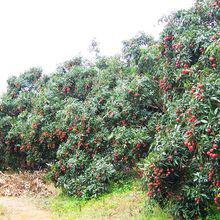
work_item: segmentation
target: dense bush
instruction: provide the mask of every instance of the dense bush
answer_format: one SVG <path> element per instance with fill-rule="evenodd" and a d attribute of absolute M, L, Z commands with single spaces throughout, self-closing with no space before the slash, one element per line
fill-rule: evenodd
<path fill-rule="evenodd" d="M 66 62 L 50 75 L 44 77 L 40 68 L 34 68 L 17 77 L 13 77 L 8 80 L 8 90 L 2 97 L 0 103 L 0 170 L 9 167 L 34 169 L 47 166 L 51 168 L 51 177 L 67 194 L 87 198 L 96 196 L 108 190 L 110 183 L 136 173 L 143 177 L 145 187 L 148 191 L 148 195 L 164 207 L 168 207 L 175 217 L 179 219 L 192 219 L 205 216 L 214 209 L 219 208 L 218 188 L 220 187 L 219 155 L 220 142 L 219 121 L 220 109 L 220 68 L 219 64 L 220 56 L 220 41 L 219 8 L 220 4 L 218 0 L 212 1 L 198 0 L 191 9 L 178 11 L 161 20 L 167 23 L 158 42 L 143 33 L 129 40 L 123 42 L 122 55 L 113 57 L 100 57 L 96 42 L 93 42 L 93 49 L 97 55 L 93 63 L 78 57 Z"/>
<path fill-rule="evenodd" d="M 86 197 L 95 196 L 107 190 L 110 181 L 124 177 L 132 172 L 132 168 L 136 166 L 136 162 L 141 158 L 146 157 L 149 146 L 152 140 L 153 127 L 147 127 L 148 122 L 155 111 L 160 111 L 159 107 L 160 100 L 154 91 L 159 91 L 155 88 L 152 93 L 153 86 L 158 87 L 155 83 L 145 76 L 131 75 L 127 68 L 119 69 L 114 69 L 113 73 L 111 69 L 121 65 L 116 61 L 111 61 L 111 66 L 99 72 L 93 79 L 94 85 L 86 98 L 83 102 L 75 98 L 69 99 L 64 108 L 58 112 L 56 122 L 62 127 L 68 128 L 68 136 L 66 142 L 60 145 L 58 152 L 58 161 L 53 168 L 55 175 L 54 177 L 67 193 L 80 195 Z M 92 171 L 92 175 L 87 175 Z M 106 161 L 101 164 L 100 161 Z"/>
<path fill-rule="evenodd" d="M 22 134 L 17 131 L 16 127 L 22 126 L 22 122 L 26 120 L 26 116 L 28 112 L 32 111 L 33 106 L 34 98 L 42 86 L 45 85 L 45 79 L 41 78 L 42 74 L 42 70 L 38 68 L 33 68 L 18 77 L 11 77 L 8 81 L 8 88 L 7 93 L 2 96 L 0 104 L 0 159 L 0 168 L 7 166 L 17 167 L 18 161 L 22 161 L 23 154 L 22 151 Z"/>
<path fill-rule="evenodd" d="M 76 66 L 74 70 L 67 73 L 66 70 L 55 73 L 49 77 L 41 77 L 35 69 L 28 71 L 19 77 L 15 77 L 9 80 L 9 87 L 7 92 L 2 99 L 2 109 L 1 113 L 6 115 L 1 120 L 2 124 L 7 122 L 7 128 L 2 129 L 4 133 L 4 144 L 7 146 L 2 145 L 2 149 L 6 152 L 7 158 L 4 153 L 5 164 L 14 167 L 20 166 L 36 168 L 42 166 L 51 161 L 54 161 L 56 157 L 56 152 L 59 144 L 66 140 L 68 134 L 66 126 L 62 127 L 56 122 L 56 115 L 65 105 L 68 98 L 75 97 L 79 100 L 84 100 L 90 89 L 92 76 L 95 74 L 95 70 L 86 67 Z M 30 81 L 26 86 L 25 81 L 29 76 L 33 78 L 33 86 Z M 14 85 L 19 83 L 24 86 L 17 92 Z M 37 80 L 34 78 L 37 76 Z"/>
<path fill-rule="evenodd" d="M 12 92 L 10 87 L 2 99 L 2 106 L 16 112 L 12 117 L 8 111 L 1 119 L 1 123 L 5 123 L 6 118 L 9 125 L 4 131 L 2 150 L 3 159 L 2 164 L 6 166 L 36 169 L 50 164 L 52 168 L 53 179 L 69 194 L 74 194 L 85 197 L 95 196 L 107 190 L 110 182 L 124 177 L 133 172 L 133 168 L 137 169 L 136 164 L 141 158 L 146 157 L 154 133 L 154 128 L 150 126 L 150 120 L 153 114 L 161 111 L 161 101 L 159 97 L 159 88 L 156 82 L 144 75 L 131 74 L 134 69 L 130 67 L 119 57 L 111 58 L 99 58 L 93 65 L 78 58 L 65 63 L 58 68 L 56 72 L 47 78 L 39 76 L 29 88 L 25 85 L 23 90 L 17 93 L 16 97 L 11 97 Z M 32 70 L 14 79 L 14 84 L 19 81 L 23 82 L 30 72 L 34 77 L 37 73 Z M 22 111 L 17 111 L 17 103 L 23 106 Z M 95 170 L 92 175 L 88 176 L 91 170 Z M 9 97 L 10 101 L 6 102 Z"/>

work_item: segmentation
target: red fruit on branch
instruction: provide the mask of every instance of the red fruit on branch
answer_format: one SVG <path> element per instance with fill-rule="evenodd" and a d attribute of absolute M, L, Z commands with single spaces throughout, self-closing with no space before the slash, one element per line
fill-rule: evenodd
<path fill-rule="evenodd" d="M 199 83 L 198 82 L 197 87 L 200 89 L 204 87 L 203 84 Z"/>
<path fill-rule="evenodd" d="M 197 203 L 198 205 L 201 201 L 201 199 L 199 198 L 195 198 L 196 205 Z"/>
<path fill-rule="evenodd" d="M 213 144 L 213 148 L 216 149 L 218 148 L 218 145 L 217 144 Z"/>
<path fill-rule="evenodd" d="M 173 156 L 169 155 L 168 158 L 169 161 L 173 161 Z"/>
<path fill-rule="evenodd" d="M 137 143 L 136 147 L 139 149 L 141 148 L 141 143 Z"/>
<path fill-rule="evenodd" d="M 117 161 L 118 161 L 119 157 L 119 155 L 116 151 L 116 153 L 114 153 L 114 160 Z"/>
<path fill-rule="evenodd" d="M 180 61 L 176 61 L 176 67 L 179 68 L 181 67 L 181 62 Z"/>
<path fill-rule="evenodd" d="M 215 159 L 220 156 L 218 155 L 220 154 L 215 153 L 211 154 L 213 153 L 210 153 L 210 157 L 214 159 Z"/>
<path fill-rule="evenodd" d="M 180 118 L 176 118 L 176 122 L 180 122 Z"/>
<path fill-rule="evenodd" d="M 216 67 L 216 64 L 214 62 L 212 65 L 213 69 L 217 68 Z"/>
<path fill-rule="evenodd" d="M 171 35 L 168 35 L 164 37 L 164 41 L 174 40 L 173 39 L 175 38 Z"/>
<path fill-rule="evenodd" d="M 156 130 L 158 133 L 161 129 L 160 125 L 156 125 Z"/>
<path fill-rule="evenodd" d="M 193 136 L 193 131 L 192 130 L 188 130 L 186 133 L 186 135 L 190 137 Z"/>
<path fill-rule="evenodd" d="M 178 81 L 182 79 L 182 76 L 178 76 L 177 78 L 177 82 Z"/>
<path fill-rule="evenodd" d="M 185 70 L 186 69 L 189 68 L 189 64 L 187 63 L 185 64 L 184 65 Z"/>
<path fill-rule="evenodd" d="M 214 203 L 217 204 L 219 203 L 219 197 L 217 195 L 214 199 Z"/>
<path fill-rule="evenodd" d="M 216 36 L 214 34 L 213 37 L 212 35 L 210 39 L 213 41 L 217 40 L 216 39 Z"/>
<path fill-rule="evenodd" d="M 181 112 L 181 110 L 179 109 L 176 110 L 176 115 L 179 115 Z"/>
<path fill-rule="evenodd" d="M 193 93 L 195 93 L 196 89 L 194 88 L 192 88 L 190 92 Z"/>
<path fill-rule="evenodd" d="M 149 58 L 145 56 L 144 59 L 144 61 L 147 61 L 148 59 Z"/>
<path fill-rule="evenodd" d="M 213 153 L 214 151 L 214 149 L 210 149 L 210 151 L 208 152 Z"/>
<path fill-rule="evenodd" d="M 66 93 L 69 93 L 70 92 L 70 88 L 68 86 L 65 90 Z"/>
<path fill-rule="evenodd" d="M 122 126 L 126 126 L 126 121 L 124 120 L 121 121 Z"/>
<path fill-rule="evenodd" d="M 140 94 L 139 93 L 135 93 L 134 96 L 136 97 L 140 97 Z"/>
<path fill-rule="evenodd" d="M 61 170 L 64 174 L 66 171 L 66 167 L 63 165 L 61 165 Z"/>
<path fill-rule="evenodd" d="M 23 144 L 20 148 L 21 153 L 22 152 L 25 151 L 25 146 Z"/>
<path fill-rule="evenodd" d="M 151 164 L 150 165 L 151 170 L 152 169 L 155 168 L 155 164 L 153 163 Z"/>
<path fill-rule="evenodd" d="M 79 141 L 77 144 L 78 147 L 81 147 L 83 145 L 82 142 Z"/>
<path fill-rule="evenodd" d="M 190 141 L 186 140 L 184 141 L 184 145 L 188 147 L 190 143 L 188 142 Z"/>
<path fill-rule="evenodd" d="M 189 70 L 188 69 L 184 69 L 183 68 L 182 73 L 186 75 L 187 74 L 189 74 Z"/>
<path fill-rule="evenodd" d="M 194 150 L 193 146 L 188 146 L 189 151 L 191 152 L 195 151 Z"/>
<path fill-rule="evenodd" d="M 215 60 L 215 58 L 214 57 L 211 57 L 210 56 L 209 61 L 214 62 Z"/>
<path fill-rule="evenodd" d="M 105 100 L 106 99 L 102 98 L 99 100 L 99 104 L 103 104 Z"/>
<path fill-rule="evenodd" d="M 86 131 L 88 134 L 91 133 L 92 128 L 90 127 L 88 127 Z"/>
<path fill-rule="evenodd" d="M 207 132 L 209 135 L 212 133 L 212 129 L 210 128 L 209 129 L 208 127 Z"/>
<path fill-rule="evenodd" d="M 109 116 L 112 117 L 114 116 L 114 112 L 110 111 L 112 112 L 109 112 Z"/>
<path fill-rule="evenodd" d="M 54 177 L 56 181 L 59 177 L 59 172 L 56 171 Z"/>

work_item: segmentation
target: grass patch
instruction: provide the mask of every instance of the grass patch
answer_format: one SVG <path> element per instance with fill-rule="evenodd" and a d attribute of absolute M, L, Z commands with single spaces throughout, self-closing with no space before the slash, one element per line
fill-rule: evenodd
<path fill-rule="evenodd" d="M 94 219 L 119 219 L 124 220 L 131 219 L 162 220 L 172 219 L 171 217 L 163 211 L 156 205 L 153 205 L 146 201 L 146 197 L 144 193 L 140 190 L 140 186 L 139 182 L 135 181 L 126 181 L 126 182 L 115 184 L 112 187 L 110 193 L 103 195 L 98 198 L 96 198 L 89 200 L 84 200 L 71 197 L 61 194 L 55 197 L 52 197 L 44 201 L 44 207 L 50 209 L 55 219 L 66 219 L 70 220 L 77 219 L 83 220 Z"/>
<path fill-rule="evenodd" d="M 219 210 L 214 210 L 212 215 L 211 213 L 209 216 L 207 216 L 206 220 L 219 220 L 220 218 L 220 214 Z"/>
<path fill-rule="evenodd" d="M 5 210 L 3 206 L 3 205 L 0 204 L 0 217 L 3 217 L 5 214 Z"/>

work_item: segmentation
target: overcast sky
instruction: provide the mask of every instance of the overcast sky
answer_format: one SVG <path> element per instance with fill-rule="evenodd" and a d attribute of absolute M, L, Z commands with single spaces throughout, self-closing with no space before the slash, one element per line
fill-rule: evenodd
<path fill-rule="evenodd" d="M 107 55 L 111 55 L 117 53 L 121 47 L 121 41 L 130 38 L 140 31 L 143 31 L 156 37 L 161 30 L 157 23 L 158 19 L 162 16 L 174 10 L 181 8 L 188 8 L 193 4 L 193 0 L 0 0 L 0 74 L 1 78 L 0 85 L 0 93 L 5 90 L 7 78 L 12 75 L 17 75 L 27 69 L 34 66 L 41 66 L 46 74 L 54 70 L 58 64 L 70 59 L 74 56 L 80 54 L 86 54 L 88 51 L 88 47 L 92 39 L 95 37 L 100 44 L 102 54 Z"/>

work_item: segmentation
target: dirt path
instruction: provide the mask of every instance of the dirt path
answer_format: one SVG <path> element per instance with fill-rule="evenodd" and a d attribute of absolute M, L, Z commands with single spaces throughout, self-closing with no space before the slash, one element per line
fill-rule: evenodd
<path fill-rule="evenodd" d="M 0 205 L 1 205 L 5 208 L 4 213 L 5 214 L 0 216 L 0 220 L 48 220 L 52 219 L 50 212 L 39 208 L 29 199 L 25 198 L 7 197 L 0 197 Z"/>

